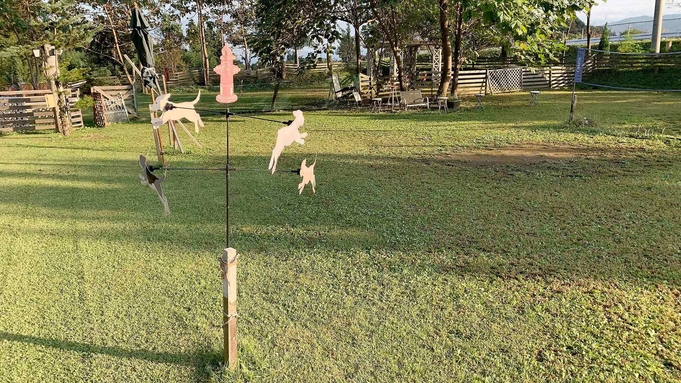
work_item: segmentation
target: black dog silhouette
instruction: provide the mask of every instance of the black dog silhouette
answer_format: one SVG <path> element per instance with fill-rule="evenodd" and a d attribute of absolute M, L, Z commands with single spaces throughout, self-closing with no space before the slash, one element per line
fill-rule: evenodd
<path fill-rule="evenodd" d="M 146 165 L 146 158 L 142 155 L 140 155 L 139 164 L 143 170 L 143 174 L 139 174 L 139 178 L 142 184 L 146 184 L 153 190 L 157 193 L 164 207 L 164 216 L 168 215 L 170 211 L 169 210 L 167 198 L 165 196 L 162 189 L 161 184 L 166 178 L 166 171 L 164 171 L 163 177 L 158 177 L 152 173 L 153 167 Z"/>

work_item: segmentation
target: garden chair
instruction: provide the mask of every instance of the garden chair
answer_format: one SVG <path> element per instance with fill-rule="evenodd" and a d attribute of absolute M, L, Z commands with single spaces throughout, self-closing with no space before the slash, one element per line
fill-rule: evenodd
<path fill-rule="evenodd" d="M 401 102 L 407 111 L 411 107 L 425 107 L 430 110 L 430 105 L 428 97 L 423 97 L 421 90 L 412 90 L 410 91 L 401 91 L 400 94 Z"/>
<path fill-rule="evenodd" d="M 335 101 L 342 100 L 342 99 L 351 100 L 353 99 L 353 92 L 355 91 L 355 87 L 351 86 L 343 88 L 340 86 L 340 82 L 337 74 L 333 73 L 332 76 L 332 80 L 330 88 L 329 98 Z"/>

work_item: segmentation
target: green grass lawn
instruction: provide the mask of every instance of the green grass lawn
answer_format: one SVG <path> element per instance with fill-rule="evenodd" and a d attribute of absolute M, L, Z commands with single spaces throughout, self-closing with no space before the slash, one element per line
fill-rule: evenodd
<path fill-rule="evenodd" d="M 530 107 L 527 93 L 486 97 L 484 111 L 473 111 L 469 99 L 461 112 L 374 114 L 364 111 L 311 111 L 306 113 L 307 143 L 286 148 L 277 168 L 298 169 L 303 158 L 316 159 L 317 194 L 298 195 L 296 174 L 265 172 L 279 125 L 235 116 L 230 126 L 231 165 L 240 170 L 230 173 L 231 244 L 239 253 L 239 368 L 235 373 L 222 370 L 222 308 L 218 257 L 224 247 L 224 172 L 169 171 L 164 185 L 172 213 L 165 219 L 158 198 L 137 180 L 139 153 L 156 160 L 148 115 L 137 122 L 79 130 L 67 138 L 51 133 L 0 136 L 0 382 L 199 382 L 212 381 L 295 382 L 533 382 L 632 381 L 669 382 L 681 380 L 681 130 L 679 119 L 680 96 L 603 92 L 579 93 L 578 123 L 568 127 L 569 92 L 543 92 L 540 106 Z M 205 126 L 198 138 L 206 147 L 198 150 L 182 132 L 187 155 L 168 149 L 169 167 L 219 166 L 224 163 L 225 134 L 222 118 L 204 113 Z M 326 89 L 286 89 L 278 106 L 286 109 L 312 103 L 325 95 Z M 269 105 L 269 91 L 245 93 L 231 110 L 263 109 Z M 199 108 L 220 109 L 212 93 L 203 93 Z M 288 121 L 290 112 L 277 112 L 260 117 Z M 174 100 L 192 100 L 195 93 L 174 94 Z"/>

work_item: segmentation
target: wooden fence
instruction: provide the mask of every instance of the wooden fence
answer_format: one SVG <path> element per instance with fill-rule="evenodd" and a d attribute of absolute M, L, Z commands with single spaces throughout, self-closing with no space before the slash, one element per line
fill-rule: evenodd
<path fill-rule="evenodd" d="M 618 71 L 625 70 L 658 69 L 681 69 L 681 55 L 660 55 L 656 56 L 648 55 L 595 53 L 585 60 L 585 71 L 604 70 L 614 70 Z"/>
<path fill-rule="evenodd" d="M 0 132 L 16 132 L 31 131 L 56 130 L 53 107 L 48 107 L 47 101 L 45 96 L 52 94 L 50 90 L 31 90 L 29 91 L 18 91 L 0 92 Z M 80 109 L 71 109 L 70 112 L 73 127 L 83 127 L 83 119 Z M 78 90 L 70 92 L 68 99 L 70 105 L 73 105 L 78 99 Z"/>
<path fill-rule="evenodd" d="M 570 67 L 553 66 L 553 67 L 538 68 L 522 67 L 522 90 L 560 89 L 571 86 L 574 78 L 574 68 Z M 464 69 L 459 72 L 458 81 L 459 79 L 458 92 L 459 96 L 469 96 L 477 94 L 491 94 L 492 90 L 489 85 L 489 69 Z M 421 90 L 424 95 L 434 96 L 439 84 L 433 83 L 431 71 L 420 74 L 415 80 L 411 87 Z M 369 96 L 369 80 L 368 76 L 361 76 L 360 81 L 360 86 L 361 92 L 365 95 Z M 379 96 L 386 97 L 390 93 L 385 89 L 379 85 Z M 384 82 L 382 78 L 379 82 Z"/>

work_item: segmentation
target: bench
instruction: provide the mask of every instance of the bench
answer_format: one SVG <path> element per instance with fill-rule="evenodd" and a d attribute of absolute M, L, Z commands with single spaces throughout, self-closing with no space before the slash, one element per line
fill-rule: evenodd
<path fill-rule="evenodd" d="M 400 94 L 401 102 L 407 111 L 411 107 L 425 107 L 430 109 L 429 99 L 427 97 L 423 97 L 421 90 L 414 90 L 410 91 L 401 91 Z"/>

